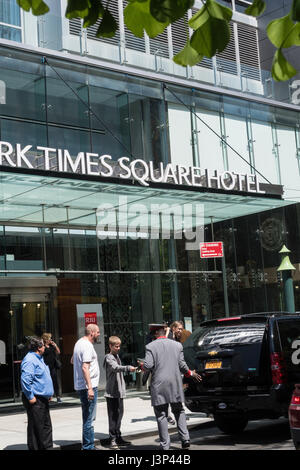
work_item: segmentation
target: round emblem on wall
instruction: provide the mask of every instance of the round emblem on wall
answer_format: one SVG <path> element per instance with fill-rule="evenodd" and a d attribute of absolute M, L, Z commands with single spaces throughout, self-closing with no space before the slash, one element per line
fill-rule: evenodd
<path fill-rule="evenodd" d="M 282 247 L 283 241 L 283 225 L 282 221 L 274 217 L 270 217 L 265 220 L 261 225 L 261 240 L 263 248 L 269 251 L 278 251 Z"/>

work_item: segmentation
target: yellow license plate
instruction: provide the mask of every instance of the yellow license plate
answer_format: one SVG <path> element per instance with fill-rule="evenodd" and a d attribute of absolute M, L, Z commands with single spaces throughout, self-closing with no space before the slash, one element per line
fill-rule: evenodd
<path fill-rule="evenodd" d="M 214 361 L 210 361 L 206 362 L 205 367 L 205 369 L 210 369 L 221 368 L 222 366 L 222 361 L 217 361 L 218 360 Z"/>

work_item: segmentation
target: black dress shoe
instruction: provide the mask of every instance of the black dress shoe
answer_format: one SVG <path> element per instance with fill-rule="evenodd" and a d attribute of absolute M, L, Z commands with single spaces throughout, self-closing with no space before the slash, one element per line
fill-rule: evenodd
<path fill-rule="evenodd" d="M 182 449 L 185 449 L 190 447 L 190 441 L 186 440 L 187 441 L 183 441 L 182 444 Z"/>
<path fill-rule="evenodd" d="M 118 438 L 117 440 L 116 438 L 116 442 L 118 446 L 130 446 L 131 444 L 131 442 L 129 441 L 127 441 L 122 438 Z"/>

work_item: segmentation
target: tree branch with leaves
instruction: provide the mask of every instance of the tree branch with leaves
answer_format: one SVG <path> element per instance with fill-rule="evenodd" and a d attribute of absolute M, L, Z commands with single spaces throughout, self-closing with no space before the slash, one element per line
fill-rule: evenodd
<path fill-rule="evenodd" d="M 183 49 L 173 59 L 175 63 L 184 67 L 198 65 L 204 57 L 210 58 L 225 50 L 230 40 L 230 23 L 233 13 L 232 9 L 221 4 L 214 0 L 202 0 L 203 5 L 186 23 L 187 35 L 187 40 Z M 160 34 L 170 25 L 182 18 L 185 19 L 188 11 L 194 6 L 195 0 L 129 0 L 128 4 L 124 9 L 124 21 L 128 29 L 137 37 L 143 37 L 145 32 L 150 38 L 154 38 Z M 271 21 L 267 28 L 267 36 L 276 49 L 273 60 L 272 69 L 272 76 L 277 81 L 285 81 L 297 74 L 297 70 L 290 64 L 284 55 L 284 50 L 294 46 L 300 46 L 300 0 L 293 0 L 289 14 L 283 17 Z M 100 19 L 100 23 L 96 34 L 98 38 L 113 38 L 118 30 L 118 23 L 109 10 L 109 3 L 116 0 L 68 0 L 65 15 L 67 19 L 82 18 L 84 28 L 92 26 Z M 49 7 L 45 0 L 16 0 L 20 7 L 27 11 L 32 11 L 33 15 L 39 16 L 49 13 Z M 253 0 L 252 4 L 244 11 L 248 15 L 257 17 L 263 14 L 266 8 L 266 2 L 262 0 Z"/>

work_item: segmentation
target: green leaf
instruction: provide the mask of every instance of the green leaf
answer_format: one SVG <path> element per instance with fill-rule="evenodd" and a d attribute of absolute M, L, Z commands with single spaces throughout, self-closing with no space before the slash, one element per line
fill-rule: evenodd
<path fill-rule="evenodd" d="M 159 22 L 151 15 L 150 10 L 150 0 L 143 2 L 136 0 L 129 2 L 124 11 L 124 21 L 129 30 L 137 37 L 143 37 L 145 30 L 149 37 L 153 38 L 164 31 L 169 22 L 163 23 Z"/>
<path fill-rule="evenodd" d="M 17 0 L 18 5 L 23 9 L 26 11 L 30 11 L 31 7 L 31 0 Z"/>
<path fill-rule="evenodd" d="M 174 22 L 180 18 L 184 16 L 188 9 L 192 8 L 193 4 L 194 4 L 194 0 L 150 0 L 150 12 L 153 17 L 158 21 L 162 23 L 170 22 Z"/>
<path fill-rule="evenodd" d="M 218 52 L 222 52 L 226 47 L 229 42 L 230 38 L 230 29 L 228 23 L 224 20 L 219 19 L 210 17 L 203 25 L 194 32 L 191 38 L 191 44 L 192 48 L 196 50 L 200 54 L 210 58 L 214 56 Z"/>
<path fill-rule="evenodd" d="M 190 19 L 189 24 L 195 31 L 194 32 L 191 39 L 191 47 L 196 50 L 197 53 L 211 58 L 218 52 L 222 52 L 226 47 L 230 39 L 230 31 L 229 22 L 232 16 L 232 10 L 219 4 L 214 0 L 207 0 L 204 6 Z"/>
<path fill-rule="evenodd" d="M 221 5 L 214 0 L 207 0 L 204 6 L 189 20 L 189 24 L 191 28 L 196 29 L 204 25 L 206 21 L 208 21 L 212 18 L 222 20 L 228 23 L 232 17 L 232 10 L 228 8 Z"/>
<path fill-rule="evenodd" d="M 192 47 L 189 40 L 188 40 L 183 50 L 173 57 L 173 61 L 177 64 L 185 67 L 189 65 L 189 66 L 193 66 L 199 63 L 203 59 L 203 55 L 199 54 Z"/>
<path fill-rule="evenodd" d="M 46 14 L 49 10 L 49 8 L 47 4 L 42 0 L 32 0 L 32 11 L 33 15 L 37 16 Z"/>
<path fill-rule="evenodd" d="M 290 18 L 290 14 L 281 18 L 273 20 L 269 24 L 267 28 L 267 34 L 271 42 L 278 48 L 282 47 L 282 45 L 294 26 L 293 22 Z"/>
<path fill-rule="evenodd" d="M 245 10 L 245 14 L 256 17 L 260 15 L 264 12 L 266 8 L 266 4 L 265 1 L 261 0 L 253 0 L 253 3 Z"/>
<path fill-rule="evenodd" d="M 273 59 L 272 70 L 272 74 L 273 78 L 277 81 L 284 81 L 288 80 L 297 74 L 297 70 L 295 70 L 293 66 L 287 61 L 282 52 L 280 48 L 276 51 L 276 52 Z"/>
<path fill-rule="evenodd" d="M 101 23 L 96 34 L 97 37 L 104 37 L 109 38 L 114 37 L 115 34 L 118 28 L 118 25 L 116 21 L 108 9 L 105 9 L 103 15 Z"/>
<path fill-rule="evenodd" d="M 294 46 L 299 46 L 300 44 L 300 23 L 296 23 L 293 27 L 289 32 L 288 35 L 284 41 L 282 45 L 283 48 L 288 48 Z"/>
<path fill-rule="evenodd" d="M 291 11 L 291 16 L 293 21 L 300 21 L 300 0 L 293 0 L 293 3 Z"/>
<path fill-rule="evenodd" d="M 30 11 L 31 8 L 32 10 L 32 14 L 36 16 L 38 16 L 46 14 L 49 10 L 49 8 L 47 4 L 42 0 L 17 0 L 17 2 L 21 8 L 22 8 L 26 11 Z"/>
<path fill-rule="evenodd" d="M 271 42 L 278 48 L 286 48 L 290 47 L 294 45 L 300 45 L 300 23 L 295 23 L 291 20 L 290 15 L 288 15 L 281 18 L 274 20 L 268 25 L 267 30 L 267 34 Z"/>
<path fill-rule="evenodd" d="M 90 12 L 90 8 L 92 7 L 91 2 L 90 0 L 68 0 L 67 8 L 65 14 L 66 18 L 70 19 L 79 17 L 82 18 L 88 17 Z"/>
<path fill-rule="evenodd" d="M 190 19 L 188 23 L 191 28 L 195 30 L 202 26 L 205 22 L 209 20 L 209 14 L 206 6 L 204 6 Z"/>
<path fill-rule="evenodd" d="M 233 13 L 231 9 L 224 6 L 220 4 L 214 0 L 207 0 L 205 5 L 207 9 L 209 14 L 213 17 L 217 19 L 224 20 L 228 22 L 231 20 L 232 16 Z"/>
<path fill-rule="evenodd" d="M 84 17 L 83 27 L 86 28 L 95 24 L 97 21 L 99 17 L 103 17 L 104 12 L 104 8 L 101 1 L 96 0 L 96 1 L 90 9 L 88 15 Z"/>

